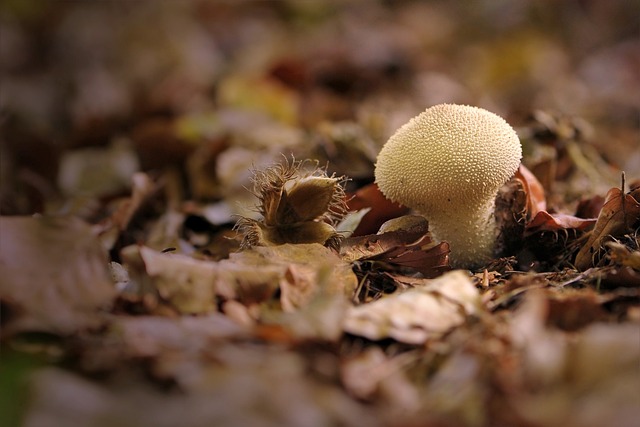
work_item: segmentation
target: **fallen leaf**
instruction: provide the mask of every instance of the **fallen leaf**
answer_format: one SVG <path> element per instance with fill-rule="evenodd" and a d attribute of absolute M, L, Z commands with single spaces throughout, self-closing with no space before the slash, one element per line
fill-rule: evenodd
<path fill-rule="evenodd" d="M 627 246 L 617 242 L 608 242 L 604 245 L 610 250 L 609 256 L 614 263 L 624 266 L 640 271 L 640 250 L 630 250 Z"/>
<path fill-rule="evenodd" d="M 349 393 L 359 399 L 368 400 L 382 399 L 392 406 L 398 412 L 397 417 L 410 412 L 414 412 L 420 405 L 419 394 L 416 386 L 412 384 L 402 368 L 406 358 L 401 356 L 395 357 L 389 357 L 378 347 L 369 347 L 355 357 L 350 358 L 341 364 L 340 369 L 342 382 Z"/>
<path fill-rule="evenodd" d="M 620 237 L 629 232 L 634 225 L 640 223 L 640 188 L 637 188 L 625 194 L 618 188 L 612 188 L 608 192 L 603 206 L 594 228 L 590 235 L 588 240 L 585 245 L 581 248 L 576 257 L 575 264 L 579 270 L 584 270 L 595 264 L 595 257 L 606 242 L 612 238 Z"/>
<path fill-rule="evenodd" d="M 302 307 L 295 311 L 285 312 L 278 310 L 263 310 L 259 317 L 260 324 L 254 330 L 255 335 L 269 342 L 281 342 L 289 344 L 300 344 L 306 342 L 312 343 L 323 342 L 336 342 L 343 334 L 342 321 L 349 306 L 348 298 L 338 294 L 331 294 L 320 291 Z"/>
<path fill-rule="evenodd" d="M 525 166 L 521 164 L 516 172 L 515 177 L 522 183 L 524 191 L 526 195 L 526 210 L 528 218 L 533 218 L 540 211 L 546 211 L 546 201 L 544 188 L 532 172 L 529 171 Z"/>
<path fill-rule="evenodd" d="M 344 391 L 334 385 L 309 378 L 303 357 L 289 351 L 247 346 L 216 345 L 199 359 L 181 358 L 179 352 L 171 361 L 173 374 L 178 374 L 179 390 L 166 390 L 143 383 L 136 375 L 125 374 L 115 383 L 93 381 L 84 376 L 53 367 L 42 369 L 30 376 L 28 385 L 30 390 L 27 413 L 21 423 L 26 427 L 109 426 L 151 426 L 166 427 L 179 425 L 188 427 L 209 426 L 289 426 L 322 427 L 337 425 L 348 427 L 369 426 L 376 427 L 385 425 L 376 416 L 379 411 L 350 399 Z"/>
<path fill-rule="evenodd" d="M 346 262 L 367 261 L 380 261 L 397 267 L 407 267 L 421 273 L 426 277 L 435 277 L 450 269 L 448 262 L 449 247 L 447 242 L 436 242 L 432 240 L 428 230 L 428 223 L 423 217 L 415 215 L 408 215 L 388 221 L 381 229 L 381 234 L 352 237 L 344 240 L 341 245 L 341 256 Z"/>
<path fill-rule="evenodd" d="M 628 266 L 622 266 L 618 267 L 615 266 L 605 267 L 600 270 L 601 274 L 599 282 L 604 288 L 617 288 L 621 287 L 630 288 L 640 288 L 640 272 Z"/>
<path fill-rule="evenodd" d="M 589 219 L 581 218 L 571 215 L 559 213 L 555 213 L 551 214 L 543 210 L 537 212 L 535 216 L 526 224 L 525 231 L 525 236 L 529 236 L 539 232 L 550 231 L 555 231 L 571 229 L 583 231 L 587 229 L 597 222 L 595 219 Z"/>
<path fill-rule="evenodd" d="M 136 280 L 141 287 L 155 289 L 162 299 L 168 302 L 180 312 L 193 314 L 210 312 L 216 309 L 216 281 L 219 268 L 217 264 L 213 262 L 197 260 L 188 256 L 179 254 L 163 253 L 144 246 L 130 246 L 122 249 L 122 257 L 125 265 L 129 270 L 133 280 Z"/>
<path fill-rule="evenodd" d="M 346 332 L 373 340 L 378 340 L 389 337 L 408 344 L 421 344 L 432 338 L 437 338 L 465 322 L 467 316 L 478 313 L 480 309 L 480 296 L 470 278 L 459 269 L 432 280 L 426 280 L 423 286 L 396 293 L 373 302 L 353 307 L 348 311 L 344 321 L 344 327 Z"/>
<path fill-rule="evenodd" d="M 560 293 L 550 293 L 548 300 L 548 318 L 547 323 L 565 331 L 573 331 L 581 329 L 593 322 L 603 321 L 607 318 L 603 304 L 607 300 L 592 289 L 587 287 L 587 289 L 578 291 L 566 290 Z"/>
<path fill-rule="evenodd" d="M 539 331 L 540 335 L 531 337 L 532 354 L 526 354 L 528 361 L 528 370 L 532 367 L 532 356 L 537 355 L 539 363 L 550 363 L 552 369 L 546 369 L 546 381 L 541 382 L 541 372 L 530 372 L 533 377 L 529 384 L 529 392 L 508 394 L 507 399 L 510 406 L 527 425 L 542 425 L 554 427 L 571 426 L 592 426 L 611 425 L 629 427 L 636 426 L 640 411 L 637 402 L 637 386 L 640 380 L 637 367 L 640 351 L 637 340 L 629 338 L 637 335 L 637 324 L 594 323 L 578 333 L 574 333 L 571 340 L 563 340 L 562 336 L 549 329 Z M 568 376 L 572 381 L 565 381 Z"/>
<path fill-rule="evenodd" d="M 352 296 L 357 284 L 357 279 L 349 264 L 340 259 L 335 252 L 319 244 L 301 244 L 297 245 L 283 245 L 271 247 L 256 247 L 254 251 L 271 264 L 282 267 L 284 272 L 280 279 L 281 303 L 284 311 L 292 311 L 311 302 L 316 294 L 323 293 L 330 295 L 340 295 L 348 298 Z"/>
<path fill-rule="evenodd" d="M 131 180 L 132 186 L 131 196 L 121 201 L 117 208 L 110 216 L 95 227 L 106 249 L 112 249 L 120 235 L 129 225 L 131 221 L 149 199 L 153 195 L 158 191 L 159 185 L 155 182 L 145 173 L 139 172 L 134 174 Z"/>
<path fill-rule="evenodd" d="M 127 140 L 114 140 L 108 147 L 102 148 L 91 147 L 68 152 L 64 154 L 61 160 L 60 171 L 58 177 L 58 184 L 66 195 L 79 195 L 100 197 L 115 194 L 127 188 L 131 176 L 139 170 L 139 161 Z"/>
<path fill-rule="evenodd" d="M 176 123 L 177 120 L 164 118 L 152 118 L 139 123 L 131 130 L 130 137 L 140 160 L 142 170 L 162 169 L 168 167 L 182 165 L 190 153 L 195 149 L 195 145 L 186 140 L 179 135 Z"/>
<path fill-rule="evenodd" d="M 0 222 L 0 264 L 3 270 L 0 279 L 0 296 L 4 308 L 16 313 L 2 324 L 2 336 L 31 331 L 46 332 L 64 335 L 81 330 L 97 327 L 105 321 L 105 310 L 111 307 L 116 295 L 115 287 L 110 278 L 107 255 L 89 225 L 75 218 L 61 217 L 1 217 Z"/>
<path fill-rule="evenodd" d="M 105 341 L 115 345 L 120 345 L 128 358 L 143 358 L 164 356 L 167 352 L 177 351 L 194 352 L 206 350 L 207 346 L 220 340 L 248 336 L 248 330 L 220 313 L 211 313 L 204 316 L 186 316 L 175 318 L 156 316 L 119 317 L 110 323 L 108 334 L 112 335 Z"/>
<path fill-rule="evenodd" d="M 385 198 L 375 183 L 366 186 L 360 189 L 356 193 L 347 196 L 347 209 L 350 211 L 360 210 L 366 208 L 371 209 L 362 219 L 354 232 L 354 236 L 364 235 L 376 233 L 382 224 L 388 220 L 401 216 L 409 212 L 409 208 L 403 206 L 392 202 Z"/>

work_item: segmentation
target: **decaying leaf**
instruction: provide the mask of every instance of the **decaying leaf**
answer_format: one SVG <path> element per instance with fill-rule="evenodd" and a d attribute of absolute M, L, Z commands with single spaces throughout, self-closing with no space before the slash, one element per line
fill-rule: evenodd
<path fill-rule="evenodd" d="M 260 322 L 253 331 L 256 336 L 268 342 L 282 342 L 290 344 L 298 344 L 306 342 L 312 343 L 316 342 L 337 342 L 343 334 L 342 321 L 349 306 L 348 300 L 344 295 L 328 293 L 318 289 L 305 306 L 301 307 L 295 311 L 263 310 L 260 314 Z"/>
<path fill-rule="evenodd" d="M 422 286 L 399 292 L 370 303 L 352 307 L 347 313 L 344 325 L 345 331 L 374 340 L 378 340 L 389 337 L 408 344 L 421 344 L 431 338 L 439 337 L 454 328 L 463 324 L 469 315 L 477 314 L 480 309 L 480 297 L 470 278 L 462 270 L 455 270 L 433 280 L 424 280 Z"/>
<path fill-rule="evenodd" d="M 169 427 L 178 425 L 196 427 L 205 425 L 234 426 L 290 426 L 323 427 L 334 425 L 357 427 L 364 424 L 374 427 L 383 425 L 369 408 L 348 398 L 345 392 L 320 381 L 311 381 L 305 370 L 303 359 L 295 353 L 250 347 L 237 347 L 225 346 L 217 349 L 208 359 L 204 354 L 201 363 L 191 359 L 180 359 L 180 353 L 173 360 L 174 373 L 180 373 L 184 391 L 167 391 L 151 387 L 141 382 L 137 376 L 126 375 L 117 384 L 99 383 L 77 374 L 53 367 L 40 370 L 31 377 L 29 383 L 31 394 L 29 410 L 22 423 L 25 427 L 64 427 L 75 425 L 103 427 L 116 425 Z"/>
<path fill-rule="evenodd" d="M 285 160 L 284 163 L 275 165 L 264 170 L 255 170 L 253 180 L 254 186 L 253 191 L 259 202 L 257 209 L 263 219 L 242 218 L 236 223 L 236 228 L 243 236 L 242 247 L 279 245 L 287 243 L 318 243 L 336 247 L 340 237 L 333 225 L 346 214 L 344 190 L 344 178 L 328 176 L 326 170 L 315 167 L 310 173 L 302 170 L 306 162 Z"/>
<path fill-rule="evenodd" d="M 158 191 L 159 187 L 158 183 L 154 182 L 147 174 L 140 172 L 134 174 L 131 180 L 132 184 L 132 192 L 131 196 L 121 201 L 115 211 L 106 219 L 96 226 L 97 231 L 106 249 L 111 249 L 120 235 L 129 225 L 133 218 L 150 198 L 154 194 Z"/>
<path fill-rule="evenodd" d="M 544 231 L 576 230 L 583 231 L 592 226 L 597 221 L 594 219 L 589 219 L 581 218 L 571 215 L 559 213 L 551 214 L 543 210 L 538 212 L 526 225 L 525 235 L 527 236 Z"/>
<path fill-rule="evenodd" d="M 231 259 L 218 262 L 198 260 L 186 255 L 159 252 L 147 247 L 131 246 L 123 249 L 122 254 L 124 261 L 132 276 L 132 281 L 135 286 L 134 293 L 157 295 L 181 313 L 209 313 L 217 308 L 217 298 L 238 299 L 248 304 L 264 301 L 272 297 L 285 273 L 285 267 L 270 264 L 259 256 L 247 254 L 239 254 Z"/>
<path fill-rule="evenodd" d="M 640 224 L 640 186 L 624 194 L 622 190 L 618 188 L 613 188 L 609 190 L 594 229 L 591 233 L 588 240 L 585 245 L 581 248 L 576 257 L 575 264 L 578 269 L 584 270 L 597 262 L 598 253 L 606 242 L 613 238 L 620 237 L 629 232 Z"/>
<path fill-rule="evenodd" d="M 341 255 L 343 259 L 349 262 L 374 261 L 389 264 L 398 268 L 407 267 L 422 274 L 426 277 L 434 277 L 450 269 L 448 265 L 448 255 L 449 251 L 448 242 L 434 242 L 428 232 L 428 223 L 423 216 L 408 215 L 386 222 L 380 229 L 379 234 L 354 237 L 345 239 L 341 246 Z"/>
<path fill-rule="evenodd" d="M 185 255 L 159 252 L 145 246 L 131 246 L 123 249 L 123 259 L 134 275 L 140 281 L 148 280 L 153 288 L 163 300 L 167 301 L 180 312 L 189 314 L 210 312 L 215 309 L 216 283 L 218 268 L 216 263 L 198 260 Z"/>
<path fill-rule="evenodd" d="M 127 141 L 121 140 L 115 140 L 107 148 L 88 148 L 67 152 L 63 157 L 61 163 L 61 169 L 58 179 L 60 186 L 67 195 L 78 195 L 103 196 L 119 192 L 126 188 L 129 183 L 130 176 L 139 170 L 138 159 Z"/>
<path fill-rule="evenodd" d="M 349 264 L 340 259 L 333 251 L 317 243 L 315 244 L 289 244 L 271 247 L 256 247 L 249 251 L 245 251 L 231 256 L 230 261 L 242 261 L 246 269 L 251 269 L 253 265 L 265 264 L 279 269 L 280 273 L 278 284 L 280 288 L 282 308 L 286 311 L 291 311 L 309 304 L 317 294 L 339 295 L 349 298 L 353 293 L 357 284 L 357 280 Z M 222 265 L 229 265 L 223 261 Z"/>
<path fill-rule="evenodd" d="M 133 283 L 137 288 L 137 292 L 156 294 L 180 312 L 190 314 L 207 313 L 216 310 L 218 299 L 239 301 L 248 305 L 264 302 L 272 298 L 279 288 L 282 307 L 285 311 L 291 311 L 306 305 L 318 294 L 340 295 L 347 298 L 353 294 L 357 281 L 349 264 L 343 261 L 331 250 L 319 244 L 287 244 L 273 247 L 258 247 L 232 254 L 229 259 L 216 262 L 196 259 L 186 255 L 160 252 L 144 246 L 130 246 L 121 251 L 124 261 L 131 274 Z"/>
<path fill-rule="evenodd" d="M 547 208 L 544 189 L 536 177 L 525 166 L 521 165 L 516 173 L 516 177 L 522 184 L 526 199 L 525 212 L 527 220 L 525 230 L 525 237 L 539 232 L 546 231 L 556 231 L 569 229 L 584 230 L 595 223 L 595 219 L 586 219 L 571 215 L 559 213 L 548 213 Z"/>
<path fill-rule="evenodd" d="M 605 245 L 610 251 L 609 256 L 615 263 L 623 266 L 632 268 L 636 270 L 640 271 L 640 250 L 637 249 L 632 251 L 626 246 L 620 243 L 611 241 L 606 243 Z"/>
<path fill-rule="evenodd" d="M 526 203 L 525 208 L 528 218 L 532 218 L 540 211 L 546 210 L 546 201 L 544 188 L 532 172 L 529 171 L 524 165 L 520 165 L 518 170 L 514 176 L 522 183 L 525 195 L 526 195 Z"/>
<path fill-rule="evenodd" d="M 521 352 L 521 369 L 529 391 L 521 394 L 508 394 L 507 398 L 515 413 L 529 424 L 559 427 L 568 425 L 583 426 L 617 425 L 630 427 L 635 425 L 639 412 L 635 390 L 640 379 L 637 368 L 637 361 L 640 356 L 640 350 L 634 337 L 637 333 L 637 325 L 596 322 L 573 334 L 571 341 L 563 332 L 546 326 L 546 319 L 549 308 L 543 291 L 528 294 L 524 304 L 515 314 L 511 326 L 514 342 Z M 573 381 L 565 381 L 568 376 Z"/>
<path fill-rule="evenodd" d="M 3 308 L 2 336 L 26 331 L 47 332 L 64 335 L 73 332 L 99 326 L 105 321 L 104 311 L 110 307 L 117 293 L 109 275 L 107 254 L 88 224 L 74 218 L 62 217 L 1 217 L 0 222 L 0 263 L 2 270 L 0 277 L 0 296 Z"/>
<path fill-rule="evenodd" d="M 408 411 L 412 412 L 416 410 L 420 404 L 418 392 L 401 368 L 407 357 L 388 357 L 379 347 L 369 347 L 357 356 L 346 360 L 341 366 L 341 378 L 344 385 L 349 392 L 360 399 L 371 400 L 378 398 L 384 399 L 391 403 L 400 417 L 402 412 Z"/>
<path fill-rule="evenodd" d="M 360 189 L 349 197 L 347 203 L 349 211 L 359 210 L 369 208 L 370 210 L 362 219 L 354 232 L 355 236 L 376 233 L 384 222 L 408 213 L 410 208 L 392 202 L 386 198 L 384 196 L 375 183 L 366 186 Z"/>

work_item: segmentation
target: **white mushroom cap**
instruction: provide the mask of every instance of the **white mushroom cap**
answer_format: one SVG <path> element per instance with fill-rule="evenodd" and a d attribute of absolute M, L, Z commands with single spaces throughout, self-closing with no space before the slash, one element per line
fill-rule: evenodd
<path fill-rule="evenodd" d="M 493 210 L 497 191 L 516 171 L 520 163 L 522 153 L 521 145 L 516 133 L 508 123 L 498 115 L 477 107 L 449 104 L 441 104 L 429 108 L 401 127 L 388 141 L 379 153 L 375 171 L 376 181 L 383 194 L 391 200 L 412 208 L 424 214 L 430 222 L 430 228 L 437 238 L 448 241 L 451 245 L 451 261 L 454 266 L 473 266 L 488 260 L 492 256 L 495 242 L 495 225 Z"/>

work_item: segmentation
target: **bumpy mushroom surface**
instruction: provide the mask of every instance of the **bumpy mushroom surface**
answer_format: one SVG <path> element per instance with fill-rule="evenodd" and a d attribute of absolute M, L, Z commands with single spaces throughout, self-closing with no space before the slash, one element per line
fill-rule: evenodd
<path fill-rule="evenodd" d="M 429 221 L 429 228 L 437 239 L 449 241 L 451 249 L 450 262 L 453 267 L 474 268 L 490 260 L 494 254 L 496 235 L 496 225 L 494 216 L 495 198 L 500 187 L 517 171 L 522 155 L 521 144 L 515 131 L 502 117 L 483 109 L 470 106 L 450 104 L 440 104 L 427 109 L 397 130 L 383 147 L 377 158 L 375 173 L 376 181 L 381 191 L 388 199 L 412 208 L 426 216 Z"/>

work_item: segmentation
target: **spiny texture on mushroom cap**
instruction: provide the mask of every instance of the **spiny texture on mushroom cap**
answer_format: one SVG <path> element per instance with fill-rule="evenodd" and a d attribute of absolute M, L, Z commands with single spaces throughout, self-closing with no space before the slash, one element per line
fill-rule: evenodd
<path fill-rule="evenodd" d="M 453 267 L 475 267 L 490 259 L 494 252 L 496 224 L 493 214 L 495 198 L 498 190 L 517 170 L 522 154 L 520 142 L 515 132 L 503 118 L 483 109 L 469 106 L 442 104 L 429 108 L 403 126 L 392 136 L 379 153 L 375 171 L 376 181 L 383 194 L 391 200 L 412 208 L 424 214 L 429 221 L 429 228 L 437 239 L 449 241 L 451 248 L 450 262 Z"/>
<path fill-rule="evenodd" d="M 477 203 L 494 196 L 498 190 L 517 170 L 522 155 L 521 146 L 516 133 L 506 121 L 498 115 L 477 107 L 449 104 L 440 104 L 427 109 L 404 125 L 390 138 L 378 155 L 375 173 L 378 185 L 387 198 L 426 213 L 434 210 L 459 209 L 460 204 Z"/>

